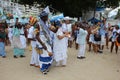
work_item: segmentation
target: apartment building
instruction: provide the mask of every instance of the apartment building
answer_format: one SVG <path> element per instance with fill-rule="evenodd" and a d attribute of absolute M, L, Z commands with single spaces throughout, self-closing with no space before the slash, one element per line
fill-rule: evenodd
<path fill-rule="evenodd" d="M 16 3 L 19 1 L 17 0 L 0 0 L 0 8 L 1 6 L 6 13 L 10 13 L 14 15 L 18 15 L 19 17 L 19 15 L 23 16 L 24 15 L 29 15 L 27 16 L 32 15 L 37 15 L 41 12 L 42 8 L 40 8 L 40 9 L 35 6 L 36 5 L 32 6 L 27 5 L 23 5 Z M 38 3 L 37 5 L 39 5 Z"/>

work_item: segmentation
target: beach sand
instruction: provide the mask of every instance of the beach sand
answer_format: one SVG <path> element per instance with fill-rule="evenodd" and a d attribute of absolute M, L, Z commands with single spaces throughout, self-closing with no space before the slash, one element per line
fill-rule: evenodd
<path fill-rule="evenodd" d="M 31 52 L 27 50 L 25 54 L 27 56 L 25 58 L 21 58 L 15 59 L 13 57 L 13 52 L 9 45 L 8 47 L 7 45 L 6 50 L 7 54 L 7 58 L 1 58 L 0 56 L 0 80 L 120 80 L 120 49 L 118 53 L 119 54 L 115 54 L 115 51 L 112 53 L 109 52 L 109 50 L 105 49 L 103 54 L 95 54 L 92 52 L 88 52 L 86 49 L 86 59 L 81 60 L 77 59 L 77 56 L 78 50 L 75 50 L 75 48 L 69 48 L 68 51 L 68 59 L 67 66 L 65 67 L 58 67 L 52 66 L 50 71 L 47 75 L 43 75 L 40 71 L 39 68 L 37 68 L 29 66 L 29 64 L 31 56 Z"/>

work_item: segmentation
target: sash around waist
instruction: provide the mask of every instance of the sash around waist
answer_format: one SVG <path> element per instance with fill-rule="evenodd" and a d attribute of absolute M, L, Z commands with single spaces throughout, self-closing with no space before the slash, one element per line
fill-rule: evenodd
<path fill-rule="evenodd" d="M 39 59 L 40 61 L 45 62 L 50 62 L 52 59 L 52 57 L 44 57 L 40 56 Z"/>
<path fill-rule="evenodd" d="M 19 34 L 24 36 L 26 34 Z"/>

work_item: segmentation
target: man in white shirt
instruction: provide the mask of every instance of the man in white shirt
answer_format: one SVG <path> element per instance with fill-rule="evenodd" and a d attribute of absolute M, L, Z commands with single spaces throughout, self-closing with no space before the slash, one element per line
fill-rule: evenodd
<path fill-rule="evenodd" d="M 79 52 L 77 58 L 80 59 L 84 59 L 85 57 L 86 43 L 86 38 L 88 33 L 87 30 L 86 31 L 84 25 L 81 25 L 79 31 L 79 35 L 78 33 L 76 43 L 78 43 L 80 47 Z"/>

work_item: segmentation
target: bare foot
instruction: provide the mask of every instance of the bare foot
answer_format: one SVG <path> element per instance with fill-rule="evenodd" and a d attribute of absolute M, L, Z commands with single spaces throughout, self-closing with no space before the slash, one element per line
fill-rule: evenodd
<path fill-rule="evenodd" d="M 34 64 L 30 64 L 30 66 L 36 66 Z"/>
<path fill-rule="evenodd" d="M 40 66 L 35 66 L 36 68 L 40 68 Z"/>

